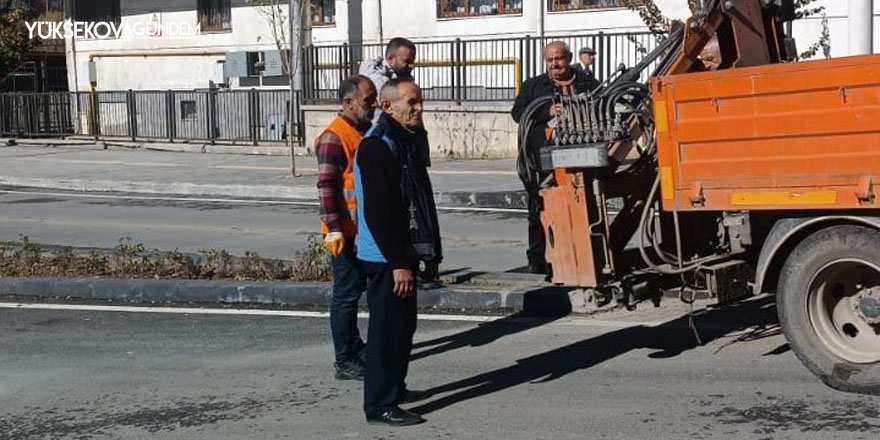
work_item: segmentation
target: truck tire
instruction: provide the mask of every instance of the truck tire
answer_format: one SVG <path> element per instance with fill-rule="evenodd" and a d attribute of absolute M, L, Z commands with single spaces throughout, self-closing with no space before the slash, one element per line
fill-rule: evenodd
<path fill-rule="evenodd" d="M 830 387 L 847 392 L 880 395 L 880 327 L 874 317 L 876 299 L 880 298 L 880 232 L 863 226 L 837 225 L 817 231 L 797 245 L 784 263 L 778 285 L 777 304 L 780 323 L 793 351 L 809 370 Z M 871 307 L 865 309 L 865 302 L 859 302 L 868 295 Z"/>

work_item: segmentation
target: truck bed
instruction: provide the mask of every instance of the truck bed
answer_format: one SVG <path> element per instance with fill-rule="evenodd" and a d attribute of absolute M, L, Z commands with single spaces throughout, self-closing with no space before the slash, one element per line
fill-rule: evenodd
<path fill-rule="evenodd" d="M 667 76 L 651 80 L 663 205 L 664 210 L 695 211 L 807 209 L 878 209 L 876 194 L 880 188 L 880 55 L 864 56 Z"/>

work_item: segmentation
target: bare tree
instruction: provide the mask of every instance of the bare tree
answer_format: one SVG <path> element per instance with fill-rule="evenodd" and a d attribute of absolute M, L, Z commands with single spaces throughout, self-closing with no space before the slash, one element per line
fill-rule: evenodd
<path fill-rule="evenodd" d="M 659 7 L 651 0 L 645 0 L 643 4 L 626 6 L 631 10 L 636 11 L 649 30 L 662 39 L 671 28 L 673 20 L 665 16 Z M 828 59 L 830 51 L 830 36 L 827 26 L 827 19 L 823 19 L 823 29 L 819 40 L 799 55 L 799 59 L 809 59 L 816 55 L 821 48 Z M 824 14 L 825 7 L 814 5 L 819 0 L 795 0 L 796 15 L 798 19 Z M 703 0 L 686 0 L 692 14 L 696 14 L 702 7 Z"/>
<path fill-rule="evenodd" d="M 294 90 L 296 78 L 301 77 L 301 66 L 303 39 L 305 29 L 303 17 L 309 17 L 305 12 L 310 5 L 310 0 L 245 0 L 246 4 L 254 6 L 267 24 L 271 35 L 279 52 L 288 54 L 281 57 L 283 71 L 290 81 L 290 91 L 288 113 L 287 141 L 290 153 L 291 167 L 291 174 L 296 177 L 295 148 L 293 130 L 296 120 L 296 107 Z"/>

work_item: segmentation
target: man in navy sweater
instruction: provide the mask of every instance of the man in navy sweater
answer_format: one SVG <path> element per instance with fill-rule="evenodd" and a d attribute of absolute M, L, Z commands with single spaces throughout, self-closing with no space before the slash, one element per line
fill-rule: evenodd
<path fill-rule="evenodd" d="M 358 228 L 357 253 L 368 279 L 367 296 L 370 315 L 364 377 L 364 410 L 368 423 L 392 426 L 404 426 L 425 422 L 419 415 L 401 409 L 399 405 L 414 396 L 407 391 L 405 381 L 416 323 L 416 276 L 419 260 L 426 262 L 426 270 L 435 272 L 441 259 L 440 238 L 432 192 L 421 152 L 426 151 L 427 138 L 422 127 L 422 98 L 420 88 L 411 79 L 392 79 L 385 84 L 380 93 L 379 105 L 383 112 L 365 135 L 356 153 L 354 170 Z"/>

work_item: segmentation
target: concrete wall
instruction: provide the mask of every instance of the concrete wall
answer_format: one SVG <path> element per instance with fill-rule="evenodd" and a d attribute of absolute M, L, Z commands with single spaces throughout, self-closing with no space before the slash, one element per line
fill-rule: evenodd
<path fill-rule="evenodd" d="M 470 159 L 509 158 L 516 157 L 517 125 L 510 116 L 510 104 L 477 104 L 465 103 L 461 105 L 441 103 L 426 103 L 424 118 L 425 127 L 429 134 L 432 156 L 438 158 Z M 314 140 L 338 112 L 338 105 L 309 105 L 303 107 L 305 115 L 305 140 L 310 153 L 314 144 Z"/>

